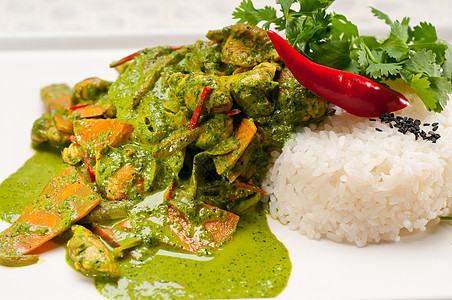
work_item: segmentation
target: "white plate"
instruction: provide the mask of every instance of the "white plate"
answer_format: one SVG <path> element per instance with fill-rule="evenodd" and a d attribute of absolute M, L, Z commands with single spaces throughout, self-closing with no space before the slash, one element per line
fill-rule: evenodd
<path fill-rule="evenodd" d="M 314 299 L 452 299 L 452 270 L 452 228 L 445 223 L 430 227 L 426 232 L 404 235 L 400 242 L 368 246 L 364 248 L 335 243 L 327 240 L 310 240 L 269 218 L 271 229 L 289 250 L 293 269 L 288 285 L 278 298 L 285 299 L 301 298 Z M 108 68 L 110 62 L 134 52 L 140 47 L 162 44 L 180 45 L 194 40 L 195 36 L 163 36 L 128 38 L 134 49 L 122 49 L 123 39 L 116 37 L 77 37 L 61 38 L 49 37 L 42 39 L 22 37 L 17 44 L 10 38 L 8 47 L 0 48 L 0 64 L 2 71 L 0 77 L 0 125 L 1 157 L 0 180 L 4 179 L 24 163 L 33 153 L 30 147 L 30 132 L 33 121 L 41 115 L 42 107 L 39 98 L 40 88 L 51 83 L 65 83 L 72 85 L 84 78 L 94 76 L 114 81 L 117 72 Z M 16 268 L 0 267 L 1 299 L 102 299 L 90 280 L 73 271 L 64 261 L 64 249 L 50 245 L 48 250 L 41 254 L 42 263 L 28 267 Z M 100 45 L 109 45 L 110 49 L 95 49 Z M 11 51 L 17 49 L 24 49 L 28 42 L 31 50 Z M 8 225 L 2 222 L 0 230 Z"/>

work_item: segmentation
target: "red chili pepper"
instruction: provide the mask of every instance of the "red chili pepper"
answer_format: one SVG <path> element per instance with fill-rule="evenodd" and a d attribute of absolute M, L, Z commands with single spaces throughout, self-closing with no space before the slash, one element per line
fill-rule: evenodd
<path fill-rule="evenodd" d="M 89 103 L 85 104 L 79 105 L 69 107 L 69 110 L 77 110 L 75 109 L 86 107 L 94 103 Z"/>
<path fill-rule="evenodd" d="M 71 135 L 70 137 L 70 141 L 75 144 L 79 146 L 81 145 L 79 144 L 75 135 Z"/>
<path fill-rule="evenodd" d="M 86 154 L 85 154 L 84 158 L 84 162 L 87 169 L 89 175 L 92 182 L 95 182 L 95 175 L 93 170 L 88 161 L 88 158 Z"/>
<path fill-rule="evenodd" d="M 208 42 L 208 46 L 210 46 L 214 44 L 220 42 L 217 40 L 211 40 Z"/>
<path fill-rule="evenodd" d="M 240 182 L 233 182 L 233 186 L 234 185 L 240 188 L 251 190 L 255 192 L 262 193 L 262 194 L 266 194 L 266 190 L 265 192 L 263 189 L 256 187 L 250 183 Z"/>
<path fill-rule="evenodd" d="M 209 87 L 204 87 L 204 88 L 201 94 L 200 99 L 198 102 L 192 117 L 189 124 L 189 130 L 193 130 L 197 125 L 199 121 L 205 101 L 206 101 L 211 90 L 211 88 Z"/>
<path fill-rule="evenodd" d="M 176 185 L 177 184 L 173 182 L 170 187 L 168 191 L 165 196 L 165 200 L 168 201 L 170 200 L 173 193 L 175 189 Z"/>
<path fill-rule="evenodd" d="M 141 51 L 137 51 L 137 52 L 131 54 L 117 61 L 110 64 L 110 68 L 113 68 L 122 64 L 133 59 L 134 58 L 139 54 L 141 53 Z"/>
<path fill-rule="evenodd" d="M 291 46 L 283 38 L 273 31 L 269 30 L 267 33 L 281 58 L 297 80 L 304 86 L 319 96 L 353 114 L 362 117 L 376 117 L 383 113 L 400 110 L 408 106 L 409 102 L 402 94 L 377 83 L 365 77 L 356 74 L 335 69 L 314 63 L 298 52 Z"/>
<path fill-rule="evenodd" d="M 232 109 L 232 110 L 225 114 L 225 116 L 233 116 L 238 114 L 242 112 L 238 109 Z"/>

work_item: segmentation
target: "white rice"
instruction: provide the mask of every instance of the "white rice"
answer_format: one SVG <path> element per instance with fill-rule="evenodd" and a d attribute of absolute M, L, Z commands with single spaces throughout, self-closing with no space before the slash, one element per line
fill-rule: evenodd
<path fill-rule="evenodd" d="M 426 223 L 438 221 L 440 216 L 448 215 L 452 193 L 452 177 L 452 109 L 450 104 L 442 114 L 430 113 L 418 101 L 409 108 L 402 111 L 401 115 L 420 119 L 424 123 L 440 123 L 438 132 L 442 136 L 435 144 L 421 139 L 416 141 L 413 134 L 404 135 L 379 121 L 373 122 L 365 118 L 360 118 L 341 112 L 329 118 L 316 129 L 307 128 L 293 135 L 292 139 L 287 142 L 281 153 L 273 153 L 275 160 L 262 186 L 268 193 L 267 201 L 271 215 L 295 230 L 313 239 L 327 238 L 339 242 L 349 242 L 361 246 L 382 241 L 399 241 L 401 230 L 425 230 Z M 375 128 L 380 128 L 383 132 L 378 132 Z"/>

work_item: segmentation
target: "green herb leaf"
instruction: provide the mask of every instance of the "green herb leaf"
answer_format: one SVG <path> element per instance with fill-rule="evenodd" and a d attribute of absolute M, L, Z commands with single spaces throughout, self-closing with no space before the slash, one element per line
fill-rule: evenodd
<path fill-rule="evenodd" d="M 440 112 L 441 108 L 438 104 L 435 98 L 436 94 L 430 87 L 431 83 L 427 77 L 420 74 L 415 74 L 417 75 L 412 75 L 405 80 L 418 95 L 422 100 L 424 104 L 429 111 L 433 111 Z"/>
<path fill-rule="evenodd" d="M 424 22 L 421 22 L 419 25 L 414 27 L 413 34 L 414 39 L 416 42 L 425 43 L 432 43 L 438 41 L 436 29 L 432 24 Z"/>
<path fill-rule="evenodd" d="M 317 63 L 331 67 L 357 73 L 377 81 L 384 79 L 392 79 L 401 78 L 414 89 L 424 103 L 427 109 L 438 112 L 442 111 L 448 100 L 448 93 L 452 93 L 452 50 L 448 43 L 439 39 L 435 28 L 431 23 L 423 22 L 413 28 L 409 25 L 410 19 L 406 17 L 399 21 L 394 21 L 385 13 L 371 6 L 371 11 L 377 18 L 382 20 L 389 26 L 390 30 L 386 38 L 382 40 L 372 36 L 359 36 L 358 28 L 344 16 L 327 10 L 335 0 L 275 0 L 279 10 L 267 6 L 262 9 L 256 9 L 251 0 L 242 0 L 240 6 L 234 11 L 233 16 L 241 22 L 255 25 L 260 24 L 265 30 L 273 26 L 278 30 L 285 30 L 286 37 L 289 43 L 306 56 Z"/>
<path fill-rule="evenodd" d="M 400 71 L 402 68 L 402 66 L 398 64 L 394 63 L 373 63 L 372 61 L 366 69 L 366 71 L 369 75 L 370 77 L 375 79 L 388 78 L 391 76 L 395 76 L 399 75 Z"/>
<path fill-rule="evenodd" d="M 387 25 L 391 25 L 393 24 L 391 19 L 390 19 L 388 15 L 380 11 L 375 8 L 371 7 L 371 11 L 374 15 L 375 16 L 379 19 L 384 20 Z"/>
<path fill-rule="evenodd" d="M 420 51 L 413 53 L 412 57 L 405 62 L 405 70 L 410 72 L 414 74 L 421 73 L 428 76 L 435 77 L 441 75 L 441 70 L 440 66 L 436 64 L 436 56 L 433 52 L 429 50 L 421 49 Z"/>

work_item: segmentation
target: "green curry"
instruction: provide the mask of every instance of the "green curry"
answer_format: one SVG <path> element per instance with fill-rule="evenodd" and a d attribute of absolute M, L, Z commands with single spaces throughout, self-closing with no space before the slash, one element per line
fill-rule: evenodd
<path fill-rule="evenodd" d="M 192 45 L 180 47 L 158 47 L 142 50 L 115 65 L 121 75 L 113 83 L 90 77 L 71 88 L 65 85 L 53 85 L 43 89 L 42 96 L 50 111 L 35 122 L 31 133 L 34 146 L 48 145 L 61 151 L 64 164 L 55 162 L 54 171 L 70 168 L 52 179 L 45 187 L 40 183 L 30 190 L 36 193 L 43 191 L 33 200 L 28 196 L 15 207 L 11 206 L 12 200 L 4 201 L 0 208 L 4 219 L 16 222 L 2 233 L 0 262 L 13 265 L 19 260 L 26 265 L 26 257 L 47 240 L 64 232 L 72 233 L 67 245 L 67 259 L 70 265 L 83 274 L 95 278 L 96 286 L 103 295 L 113 298 L 169 297 L 219 298 L 275 296 L 285 287 L 291 269 L 287 251 L 269 231 L 264 212 L 259 204 L 264 192 L 260 187 L 270 161 L 270 153 L 281 148 L 297 127 L 319 122 L 328 114 L 327 102 L 309 92 L 296 81 L 280 60 L 264 31 L 252 26 L 238 24 L 206 34 L 210 41 L 198 41 Z M 2 184 L 0 192 L 4 195 L 22 180 L 34 182 L 33 176 L 25 177 L 30 168 L 25 167 Z M 50 204 L 37 206 L 36 199 L 46 199 Z M 26 164 L 32 164 L 45 154 L 38 154 Z M 18 222 L 29 229 L 17 232 Z"/>

